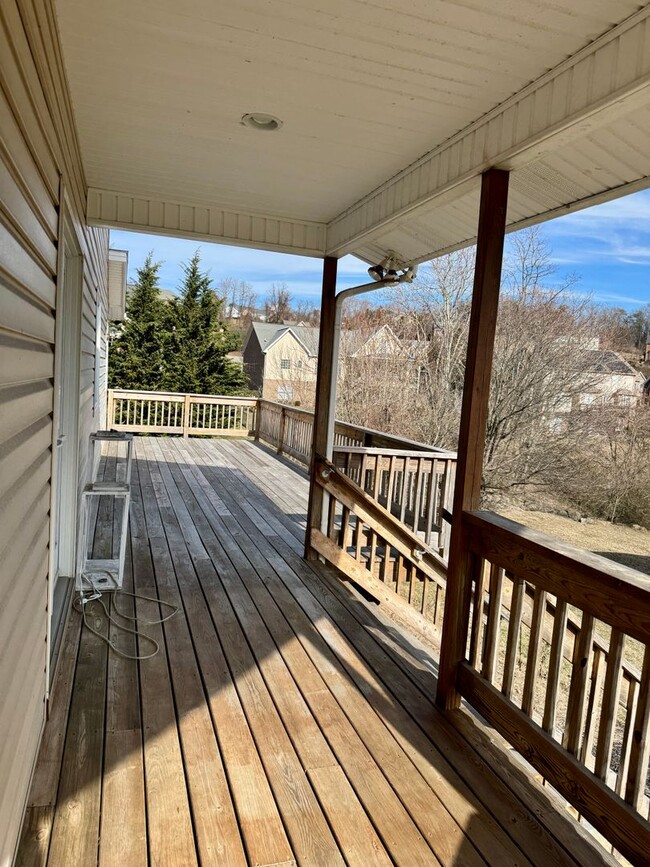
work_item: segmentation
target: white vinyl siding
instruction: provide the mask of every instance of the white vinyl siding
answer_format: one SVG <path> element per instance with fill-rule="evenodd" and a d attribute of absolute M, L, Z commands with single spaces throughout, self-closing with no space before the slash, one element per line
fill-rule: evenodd
<path fill-rule="evenodd" d="M 12 863 L 45 715 L 47 688 L 47 613 L 50 518 L 54 352 L 61 177 L 68 194 L 71 217 L 84 259 L 84 326 L 81 368 L 82 398 L 79 426 L 81 464 L 78 483 L 83 484 L 89 433 L 97 420 L 92 417 L 95 359 L 95 315 L 98 293 L 105 312 L 106 231 L 88 230 L 81 225 L 86 192 L 66 101 L 53 95 L 63 93 L 62 69 L 52 37 L 51 7 L 39 2 L 6 0 L 0 14 L 0 218 L 0 558 L 0 844 L 0 865 Z M 103 401 L 104 381 L 100 382 L 99 401 Z M 105 368 L 105 348 L 102 344 L 102 364 Z"/>

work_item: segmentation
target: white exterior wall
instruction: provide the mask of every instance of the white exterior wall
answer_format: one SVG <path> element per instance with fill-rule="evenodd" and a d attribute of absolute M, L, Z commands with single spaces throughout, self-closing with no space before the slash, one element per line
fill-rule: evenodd
<path fill-rule="evenodd" d="M 317 370 L 317 359 L 310 356 L 302 345 L 291 333 L 287 332 L 278 339 L 266 352 L 264 366 L 263 397 L 272 400 L 282 399 L 310 406 L 313 402 Z M 283 360 L 289 363 L 289 368 L 281 366 Z"/>
<path fill-rule="evenodd" d="M 38 0 L 3 0 L 0 10 L 0 283 L 0 563 L 0 866 L 12 863 L 46 711 L 49 555 L 53 422 L 53 383 L 62 209 L 66 210 L 83 263 L 81 346 L 79 369 L 80 407 L 78 423 L 79 457 L 78 487 L 86 481 L 89 433 L 98 425 L 101 407 L 105 401 L 107 231 L 83 226 L 86 191 L 56 37 L 55 15 L 49 2 Z M 101 341 L 95 339 L 98 303 L 100 307 Z M 61 189 L 66 191 L 67 206 L 62 204 Z M 95 387 L 96 371 L 100 374 L 99 389 Z M 96 345 L 101 356 L 96 364 Z"/>

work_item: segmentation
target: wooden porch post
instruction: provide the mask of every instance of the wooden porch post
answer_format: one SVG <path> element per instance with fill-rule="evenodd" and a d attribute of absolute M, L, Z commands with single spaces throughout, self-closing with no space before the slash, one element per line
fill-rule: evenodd
<path fill-rule="evenodd" d="M 471 591 L 471 559 L 465 540 L 463 512 L 477 509 L 479 504 L 493 354 L 503 254 L 509 175 L 506 170 L 490 169 L 482 175 L 475 271 L 458 449 L 458 456 L 440 661 L 436 702 L 445 709 L 457 708 L 461 701 L 456 686 L 456 672 L 458 663 L 465 658 Z"/>
<path fill-rule="evenodd" d="M 333 408 L 331 404 L 335 393 L 333 379 L 336 375 L 337 360 L 334 356 L 336 345 L 335 335 L 337 258 L 325 257 L 323 268 L 323 275 L 317 377 L 313 426 L 312 451 L 310 465 L 310 483 L 305 548 L 305 557 L 314 560 L 317 556 L 311 546 L 311 528 L 321 529 L 323 498 L 323 489 L 314 482 L 314 458 L 316 454 L 326 457 L 330 419 Z"/>

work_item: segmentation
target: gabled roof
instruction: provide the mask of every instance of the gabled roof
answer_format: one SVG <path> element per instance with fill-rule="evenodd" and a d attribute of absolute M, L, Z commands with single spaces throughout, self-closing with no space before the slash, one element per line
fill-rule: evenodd
<path fill-rule="evenodd" d="M 387 323 L 377 327 L 351 329 L 342 332 L 342 341 L 345 354 L 350 357 L 362 355 L 378 356 L 395 355 L 404 348 L 402 342 Z"/>
<path fill-rule="evenodd" d="M 624 358 L 614 351 L 610 350 L 585 350 L 584 355 L 587 369 L 592 373 L 597 374 L 613 374 L 620 375 L 637 376 L 637 371 Z"/>
<path fill-rule="evenodd" d="M 316 357 L 318 353 L 319 329 L 314 327 L 302 325 L 293 325 L 253 322 L 250 328 L 257 338 L 261 349 L 264 354 L 286 333 L 291 333 L 311 357 Z"/>

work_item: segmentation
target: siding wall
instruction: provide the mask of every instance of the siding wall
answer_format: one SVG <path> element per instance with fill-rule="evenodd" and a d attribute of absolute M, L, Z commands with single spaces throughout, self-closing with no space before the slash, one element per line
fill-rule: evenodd
<path fill-rule="evenodd" d="M 309 356 L 300 342 L 290 333 L 285 333 L 268 349 L 264 357 L 263 387 L 262 396 L 270 400 L 285 400 L 309 407 L 314 406 L 317 359 Z M 282 368 L 282 360 L 289 361 L 289 368 Z"/>
<path fill-rule="evenodd" d="M 107 231 L 83 226 L 85 186 L 59 48 L 54 15 L 49 0 L 2 0 L 0 7 L 0 564 L 0 839 L 0 867 L 10 864 L 14 853 L 45 714 L 48 561 L 54 354 L 61 179 L 70 204 L 70 215 L 84 261 L 79 437 L 80 447 L 79 485 L 85 481 L 88 459 L 88 436 L 99 420 L 99 407 L 93 407 L 95 369 L 95 327 L 98 298 L 107 312 L 106 283 Z M 105 364 L 104 346 L 100 366 Z"/>
<path fill-rule="evenodd" d="M 261 349 L 259 342 L 254 332 L 251 331 L 243 350 L 243 360 L 244 370 L 248 377 L 251 389 L 262 390 L 263 383 L 264 361 L 264 354 Z"/>

